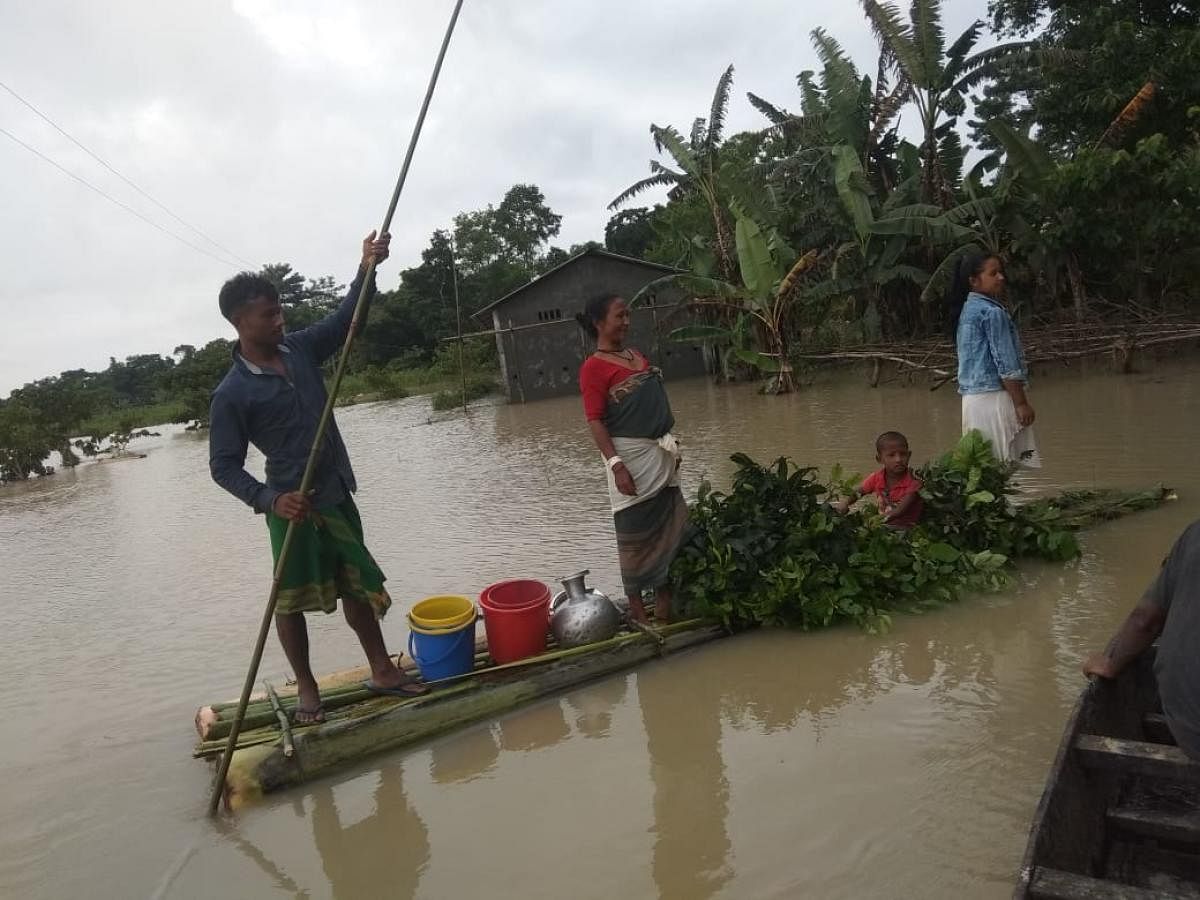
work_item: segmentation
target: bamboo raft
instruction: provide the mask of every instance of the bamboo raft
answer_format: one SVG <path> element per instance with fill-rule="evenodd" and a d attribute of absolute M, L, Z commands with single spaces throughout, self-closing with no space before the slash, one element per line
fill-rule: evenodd
<path fill-rule="evenodd" d="M 652 658 L 710 641 L 729 634 L 723 627 L 698 618 L 654 629 L 642 626 L 606 641 L 571 649 L 552 649 L 541 655 L 505 665 L 491 665 L 485 641 L 476 642 L 474 669 L 465 675 L 430 683 L 431 693 L 417 697 L 374 696 L 362 684 L 369 674 L 365 668 L 349 669 L 318 680 L 327 721 L 313 725 L 292 725 L 289 719 L 297 704 L 294 686 L 277 689 L 264 681 L 264 691 L 252 697 L 224 784 L 225 803 L 234 810 L 267 794 L 314 779 L 372 754 L 409 746 L 461 726 L 493 718 L 526 703 L 638 665 Z M 1073 530 L 1162 504 L 1176 496 L 1167 488 L 1146 491 L 1068 491 L 1056 498 L 1063 527 Z M 229 736 L 238 701 L 233 700 L 201 707 L 194 718 L 199 740 L 193 756 L 219 762 Z M 412 660 L 404 659 L 401 666 L 412 675 L 417 673 Z"/>
<path fill-rule="evenodd" d="M 729 634 L 721 627 L 698 618 L 653 629 L 643 628 L 579 648 L 555 650 L 507 665 L 490 665 L 485 641 L 477 641 L 475 667 L 471 673 L 431 684 L 429 694 L 405 698 L 373 695 L 361 685 L 369 674 L 364 667 L 336 673 L 319 680 L 326 722 L 302 726 L 288 722 L 297 702 L 294 686 L 276 689 L 270 685 L 252 699 L 225 781 L 224 797 L 227 807 L 235 810 L 273 792 L 320 777 L 368 755 L 412 745 L 452 729 L 497 716 L 532 701 L 632 667 L 653 658 L 711 641 Z M 194 721 L 200 738 L 192 756 L 216 761 L 224 749 L 238 701 L 234 700 L 200 707 Z M 416 672 L 412 661 L 406 658 L 401 665 L 408 673 Z"/>
<path fill-rule="evenodd" d="M 1084 689 L 1069 719 L 1036 813 L 1014 898 L 1167 898 L 1200 897 L 1200 763 L 1190 759 L 1177 747 L 1163 717 L 1153 670 L 1154 648 L 1150 648 L 1115 681 L 1096 680 Z"/>

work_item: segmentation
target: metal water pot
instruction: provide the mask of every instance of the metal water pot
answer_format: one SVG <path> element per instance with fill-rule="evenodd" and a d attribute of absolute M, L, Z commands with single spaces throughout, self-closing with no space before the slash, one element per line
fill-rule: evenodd
<path fill-rule="evenodd" d="M 584 570 L 561 580 L 565 590 L 556 594 L 551 603 L 550 630 L 560 647 L 567 648 L 580 646 L 610 639 L 616 635 L 620 627 L 621 613 L 614 603 L 604 594 L 586 586 L 585 579 L 591 570 Z"/>

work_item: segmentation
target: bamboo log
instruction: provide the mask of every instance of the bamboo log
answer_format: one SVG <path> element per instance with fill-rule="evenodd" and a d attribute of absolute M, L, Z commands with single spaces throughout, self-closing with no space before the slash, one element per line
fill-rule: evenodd
<path fill-rule="evenodd" d="M 231 808 L 238 809 L 270 793 L 306 781 L 374 753 L 410 745 L 456 727 L 503 713 L 543 696 L 580 685 L 655 657 L 660 651 L 656 643 L 639 633 L 609 652 L 570 658 L 556 665 L 533 669 L 526 677 L 486 685 L 472 690 L 470 683 L 455 685 L 430 695 L 308 729 L 298 730 L 294 738 L 296 759 L 286 759 L 278 742 L 240 748 L 232 754 L 225 787 Z M 677 650 L 707 642 L 727 634 L 720 626 L 693 627 L 668 637 L 667 647 Z"/>
<path fill-rule="evenodd" d="M 503 673 L 513 669 L 553 663 L 570 657 L 605 651 L 640 636 L 636 634 L 621 634 L 608 641 L 567 649 L 554 649 L 542 654 L 499 666 L 487 665 L 486 651 L 477 655 L 477 667 L 470 673 L 430 683 L 434 685 L 496 673 Z M 227 735 L 231 726 L 231 716 L 236 703 L 203 707 L 196 713 L 195 724 L 202 743 L 217 740 Z M 328 712 L 351 706 L 376 697 L 359 683 L 325 690 L 326 677 L 317 682 L 321 688 L 323 705 Z M 245 728 L 255 731 L 270 727 L 275 720 L 274 711 L 268 706 L 260 706 L 247 709 Z M 659 631 L 664 634 L 675 633 L 697 627 L 703 620 L 691 619 L 665 626 Z M 295 708 L 296 700 L 292 697 L 281 701 L 286 709 Z M 262 743 L 261 736 L 256 733 L 249 742 Z M 329 679 L 340 677 L 344 673 L 337 673 Z M 240 740 L 237 746 L 244 746 Z"/>
<path fill-rule="evenodd" d="M 655 642 L 661 646 L 666 644 L 666 638 L 660 631 L 646 623 L 640 622 L 631 618 L 629 621 L 634 628 L 652 638 Z"/>
<path fill-rule="evenodd" d="M 318 678 L 318 687 L 323 697 L 350 690 L 361 689 L 362 682 L 368 679 L 371 673 L 368 666 L 364 665 L 337 671 Z M 295 683 L 275 688 L 285 708 L 296 700 L 296 688 Z M 419 674 L 415 661 L 406 657 L 395 656 L 396 664 L 407 674 Z M 206 708 L 219 713 L 235 709 L 239 701 L 235 699 L 209 704 Z M 248 709 L 267 705 L 268 699 L 264 691 L 252 695 Z M 487 650 L 485 637 L 476 638 L 475 649 L 475 656 L 477 660 L 486 656 Z"/>
<path fill-rule="evenodd" d="M 223 737 L 229 733 L 236 704 L 219 710 L 213 707 L 202 707 L 197 713 L 195 719 L 196 729 L 202 741 Z M 321 696 L 322 705 L 327 712 L 356 704 L 376 696 L 360 683 L 327 690 L 322 689 Z M 274 711 L 269 702 L 248 706 L 243 725 L 244 729 L 254 729 L 270 725 L 275 719 Z M 281 699 L 281 704 L 286 711 L 295 710 L 297 702 L 295 696 Z M 479 657 L 476 665 L 481 665 L 486 662 L 486 657 Z"/>
<path fill-rule="evenodd" d="M 281 705 L 278 697 L 270 682 L 264 681 L 264 688 L 269 698 L 279 725 L 283 752 L 285 757 L 290 759 L 294 752 L 294 744 L 289 720 Z"/>

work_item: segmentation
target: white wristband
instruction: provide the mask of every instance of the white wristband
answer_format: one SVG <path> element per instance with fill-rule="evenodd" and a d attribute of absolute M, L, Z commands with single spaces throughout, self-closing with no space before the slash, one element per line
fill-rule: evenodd
<path fill-rule="evenodd" d="M 619 456 L 614 454 L 606 460 L 606 468 L 611 471 L 617 464 L 623 464 L 623 460 Z"/>

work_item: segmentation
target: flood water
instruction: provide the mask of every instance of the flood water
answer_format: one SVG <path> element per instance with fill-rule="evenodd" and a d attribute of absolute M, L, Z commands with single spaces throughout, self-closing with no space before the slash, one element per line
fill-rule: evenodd
<path fill-rule="evenodd" d="M 172 431 L 137 442 L 147 459 L 95 465 L 0 491 L 0 570 L 3 574 L 0 896 L 447 898 L 1007 897 L 1032 813 L 1067 712 L 1080 687 L 1079 659 L 1104 642 L 1185 524 L 1200 515 L 1198 368 L 1176 366 L 1137 376 L 1061 375 L 1040 382 L 1033 396 L 1046 466 L 1034 481 L 1041 487 L 1173 485 L 1180 502 L 1086 532 L 1077 564 L 1023 564 L 1012 589 L 918 616 L 898 616 L 890 633 L 876 637 L 852 630 L 750 633 L 676 656 L 283 794 L 215 825 L 203 817 L 212 770 L 191 757 L 195 708 L 238 693 L 269 584 L 269 553 L 264 523 L 210 482 L 205 437 Z M 386 571 L 396 606 L 383 627 L 394 650 L 406 641 L 402 609 L 429 593 L 471 593 L 504 576 L 553 577 L 590 566 L 596 586 L 616 593 L 619 580 L 602 473 L 574 398 L 434 418 L 421 397 L 338 411 L 355 464 L 368 543 Z M 958 398 L 948 389 L 867 387 L 861 377 L 845 377 L 779 399 L 696 380 L 669 385 L 685 450 L 686 492 L 705 474 L 724 487 L 733 451 L 868 471 L 876 432 L 894 428 L 907 432 L 918 463 L 952 444 L 959 434 Z M 325 672 L 360 662 L 354 637 L 338 615 L 311 621 L 315 669 Z M 272 636 L 261 674 L 282 682 L 287 666 Z"/>

